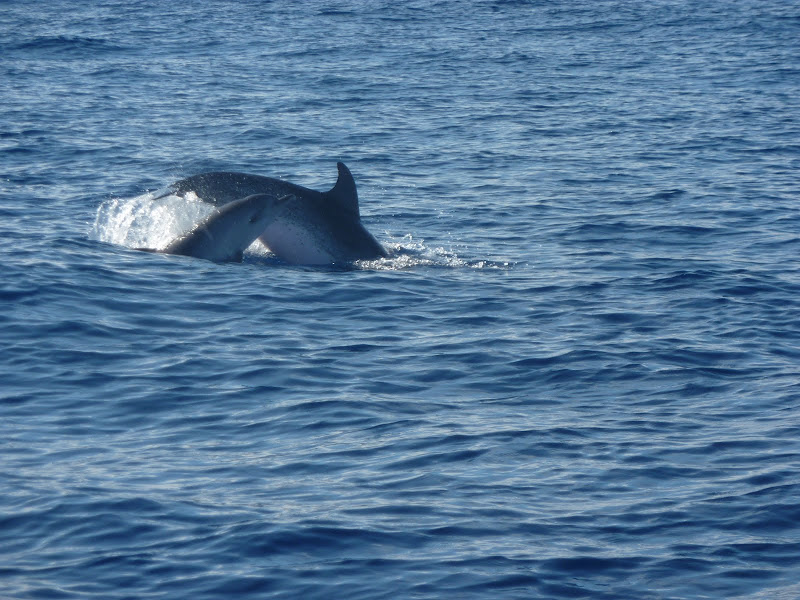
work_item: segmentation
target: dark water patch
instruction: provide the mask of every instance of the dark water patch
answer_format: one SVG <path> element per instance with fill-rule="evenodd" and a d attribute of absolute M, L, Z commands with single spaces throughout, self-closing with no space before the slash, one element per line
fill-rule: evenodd
<path fill-rule="evenodd" d="M 423 456 L 408 459 L 385 465 L 389 469 L 398 470 L 415 469 L 422 468 L 442 463 L 446 463 L 466 461 L 470 461 L 484 454 L 487 450 L 465 450 L 440 453 L 427 453 Z"/>
<path fill-rule="evenodd" d="M 581 557 L 552 559 L 543 561 L 541 568 L 550 571 L 567 572 L 581 577 L 594 574 L 606 574 L 613 576 L 615 572 L 625 571 L 649 562 L 649 559 L 640 557 L 629 557 L 607 558 L 587 556 L 579 556 Z"/>
<path fill-rule="evenodd" d="M 648 200 L 673 200 L 681 198 L 686 196 L 687 192 L 684 190 L 675 188 L 677 189 L 670 189 L 657 192 L 653 193 L 645 198 Z"/>
<path fill-rule="evenodd" d="M 11 52 L 16 51 L 50 54 L 56 56 L 65 54 L 69 56 L 82 56 L 91 53 L 107 53 L 127 51 L 131 48 L 111 42 L 105 38 L 61 35 L 42 36 L 27 40 L 6 44 L 6 49 Z"/>

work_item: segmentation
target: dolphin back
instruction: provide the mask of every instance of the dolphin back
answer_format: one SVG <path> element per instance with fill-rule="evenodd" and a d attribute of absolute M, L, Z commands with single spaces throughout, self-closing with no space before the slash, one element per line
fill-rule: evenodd
<path fill-rule="evenodd" d="M 278 179 L 257 175 L 235 172 L 209 172 L 192 176 L 178 181 L 170 186 L 171 192 L 181 196 L 191 192 L 195 194 L 203 201 L 219 207 L 249 196 L 259 194 L 265 194 L 281 197 L 291 194 L 302 197 L 315 196 L 321 196 L 320 192 L 312 190 Z"/>

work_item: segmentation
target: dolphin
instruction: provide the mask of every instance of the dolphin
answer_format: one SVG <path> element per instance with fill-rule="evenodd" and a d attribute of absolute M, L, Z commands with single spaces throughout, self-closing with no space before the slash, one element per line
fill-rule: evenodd
<path fill-rule="evenodd" d="M 320 192 L 278 179 L 257 175 L 233 172 L 212 172 L 195 175 L 178 181 L 171 185 L 168 192 L 183 196 L 191 191 L 204 201 L 219 206 L 224 206 L 237 199 L 253 194 L 269 194 L 275 197 L 293 196 L 294 200 L 285 204 L 275 217 L 268 222 L 259 236 L 260 241 L 281 259 L 292 264 L 316 265 L 375 259 L 388 256 L 386 250 L 361 224 L 355 180 L 349 170 L 343 163 L 337 162 L 338 178 L 333 188 L 326 192 Z"/>
<path fill-rule="evenodd" d="M 162 250 L 142 248 L 140 250 L 190 256 L 218 262 L 241 262 L 244 250 L 253 243 L 282 209 L 294 201 L 294 196 L 290 194 L 279 197 L 269 194 L 254 194 L 228 203 L 217 209 L 186 234 L 173 241 Z"/>

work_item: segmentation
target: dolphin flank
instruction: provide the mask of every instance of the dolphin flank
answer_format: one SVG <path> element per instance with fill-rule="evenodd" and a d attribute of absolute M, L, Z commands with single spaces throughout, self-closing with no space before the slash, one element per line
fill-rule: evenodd
<path fill-rule="evenodd" d="M 361 224 L 356 185 L 351 172 L 343 163 L 338 162 L 338 181 L 328 192 L 321 192 L 270 177 L 232 172 L 212 172 L 195 175 L 175 182 L 170 188 L 170 192 L 181 196 L 192 192 L 205 202 L 224 207 L 237 199 L 256 194 L 267 194 L 277 198 L 291 195 L 295 199 L 286 203 L 266 225 L 258 236 L 262 243 L 281 259 L 293 264 L 324 264 L 375 259 L 388 256 L 386 250 Z"/>

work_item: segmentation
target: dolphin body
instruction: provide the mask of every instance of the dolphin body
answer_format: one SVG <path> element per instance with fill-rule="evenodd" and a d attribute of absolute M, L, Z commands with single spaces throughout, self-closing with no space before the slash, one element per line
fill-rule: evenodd
<path fill-rule="evenodd" d="M 293 201 L 294 197 L 290 194 L 279 198 L 270 194 L 254 194 L 231 202 L 217 209 L 197 225 L 188 233 L 172 242 L 165 248 L 159 252 L 196 257 L 217 262 L 241 262 L 244 250 L 257 239 L 285 206 Z M 145 251 L 156 251 L 145 247 Z"/>
<path fill-rule="evenodd" d="M 294 196 L 264 228 L 258 237 L 262 243 L 281 259 L 293 264 L 315 265 L 375 259 L 388 256 L 386 251 L 361 223 L 356 186 L 352 174 L 344 164 L 339 161 L 337 182 L 330 191 L 321 192 L 270 177 L 232 172 L 212 172 L 195 175 L 178 181 L 170 186 L 170 192 L 182 196 L 191 191 L 204 201 L 219 206 L 225 206 L 239 198 L 254 194 L 268 194 L 275 197 Z"/>

